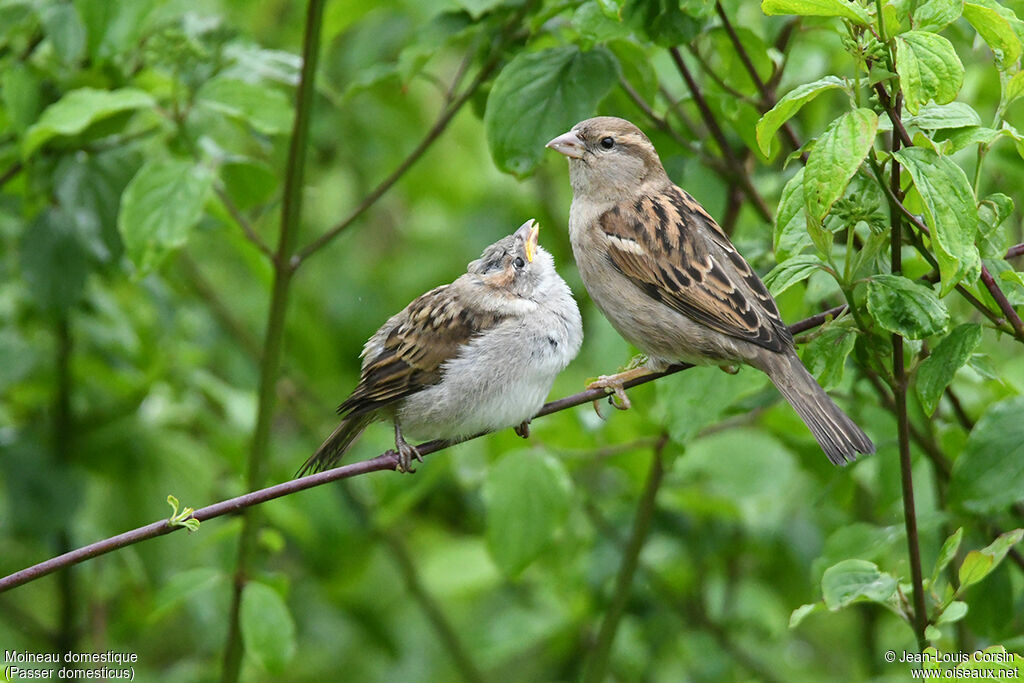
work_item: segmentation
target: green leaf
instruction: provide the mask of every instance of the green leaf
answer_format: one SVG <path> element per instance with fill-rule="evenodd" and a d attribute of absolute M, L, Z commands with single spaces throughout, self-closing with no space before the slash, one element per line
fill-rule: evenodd
<path fill-rule="evenodd" d="M 1004 645 L 995 645 L 986 648 L 978 653 L 973 655 L 966 661 L 957 664 L 955 670 L 968 671 L 972 670 L 976 671 L 1005 672 L 997 676 L 985 676 L 991 680 L 1012 680 L 1020 677 L 1020 673 L 1024 665 L 1024 658 L 1014 652 L 1008 652 Z M 974 678 L 962 673 L 954 678 Z"/>
<path fill-rule="evenodd" d="M 835 120 L 818 140 L 809 156 L 804 177 L 803 189 L 806 209 L 808 219 L 819 224 L 829 211 L 834 202 L 842 196 L 849 182 L 870 150 L 878 127 L 878 117 L 872 110 L 862 108 L 845 113 Z"/>
<path fill-rule="evenodd" d="M 20 249 L 20 261 L 22 273 L 31 294 L 46 311 L 63 311 L 74 305 L 81 295 L 89 268 L 88 258 L 75 232 L 75 224 L 70 214 L 62 208 L 51 207 L 42 211 L 23 234 Z"/>
<path fill-rule="evenodd" d="M 1003 259 L 1009 244 L 1009 235 L 1000 228 L 1008 217 L 1014 212 L 1014 200 L 1003 193 L 994 193 L 981 200 L 978 205 L 979 233 L 978 246 L 982 256 L 988 258 Z"/>
<path fill-rule="evenodd" d="M 853 349 L 857 338 L 857 331 L 850 321 L 841 321 L 831 323 L 821 328 L 813 339 L 803 350 L 801 357 L 806 367 L 817 379 L 824 389 L 834 388 L 842 381 L 846 359 Z"/>
<path fill-rule="evenodd" d="M 926 0 L 918 4 L 913 14 L 913 26 L 920 31 L 938 32 L 960 17 L 963 9 L 964 0 Z"/>
<path fill-rule="evenodd" d="M 968 611 L 968 607 L 967 603 L 960 601 L 954 601 L 944 610 L 936 622 L 936 625 L 958 622 L 965 617 Z"/>
<path fill-rule="evenodd" d="M 808 232 L 803 191 L 804 168 L 801 167 L 783 188 L 778 207 L 773 235 L 773 246 L 776 257 L 780 262 L 788 259 L 812 244 L 811 238 Z"/>
<path fill-rule="evenodd" d="M 659 421 L 668 431 L 671 438 L 678 444 L 687 445 L 704 428 L 719 421 L 729 408 L 742 399 L 760 390 L 766 383 L 759 373 L 745 377 L 740 381 L 729 381 L 723 377 L 720 369 L 716 367 L 697 367 L 675 377 L 671 382 L 657 383 L 656 390 L 658 401 L 655 413 Z"/>
<path fill-rule="evenodd" d="M 955 99 L 964 80 L 964 68 L 951 43 L 945 38 L 937 34 L 921 31 L 910 31 L 896 36 L 896 68 L 904 94 L 906 106 L 911 114 L 918 114 L 922 106 L 932 99 L 939 104 L 946 104 Z"/>
<path fill-rule="evenodd" d="M 483 487 L 483 494 L 487 509 L 487 526 L 486 535 L 489 552 L 501 570 L 509 577 L 517 576 L 547 548 L 568 515 L 571 492 L 571 481 L 562 464 L 557 460 L 533 450 L 519 450 L 507 454 L 491 467 Z"/>
<path fill-rule="evenodd" d="M 961 591 L 969 586 L 981 581 L 994 569 L 992 557 L 976 550 L 969 552 L 959 570 L 959 582 Z"/>
<path fill-rule="evenodd" d="M 701 17 L 707 10 L 698 9 L 694 11 L 685 3 L 675 0 L 625 0 L 620 13 L 624 22 L 635 31 L 648 37 L 650 41 L 662 47 L 668 47 L 691 43 L 699 33 L 702 25 Z"/>
<path fill-rule="evenodd" d="M 155 106 L 155 100 L 147 93 L 141 90 L 130 88 L 109 91 L 83 88 L 69 92 L 43 112 L 38 122 L 28 130 L 22 142 L 22 155 L 27 158 L 36 150 L 48 141 L 59 136 L 69 136 L 81 133 L 92 124 L 98 121 L 124 111 Z"/>
<path fill-rule="evenodd" d="M 222 165 L 220 169 L 220 175 L 227 193 L 234 201 L 237 207 L 244 210 L 249 209 L 269 201 L 277 188 L 278 182 L 278 177 L 266 163 L 253 159 L 236 159 Z"/>
<path fill-rule="evenodd" d="M 160 0 L 133 0 L 129 2 L 110 2 L 110 0 L 75 0 L 74 3 L 86 28 L 90 56 L 97 61 L 105 61 L 126 52 L 127 48 L 138 40 L 146 27 L 146 18 Z"/>
<path fill-rule="evenodd" d="M 878 323 L 884 329 L 911 339 L 922 339 L 942 331 L 949 322 L 949 312 L 933 291 L 904 277 L 888 274 L 875 275 L 868 283 L 867 304 L 869 313 Z"/>
<path fill-rule="evenodd" d="M 910 147 L 894 154 L 911 176 L 924 204 L 925 221 L 930 229 L 932 242 L 939 265 L 942 280 L 941 297 L 946 295 L 962 280 L 974 281 L 979 277 L 981 265 L 980 255 L 975 243 L 978 232 L 978 212 L 973 190 L 963 170 L 948 157 L 941 157 L 931 150 Z"/>
<path fill-rule="evenodd" d="M 941 130 L 977 126 L 982 126 L 981 116 L 970 105 L 960 102 L 952 102 L 945 105 L 927 104 L 922 107 L 918 115 L 907 117 L 906 123 L 924 130 Z"/>
<path fill-rule="evenodd" d="M 961 527 L 951 535 L 946 540 L 940 550 L 931 578 L 931 585 L 935 585 L 938 581 L 940 574 L 949 564 L 955 557 L 960 547 L 963 536 L 963 528 Z"/>
<path fill-rule="evenodd" d="M 1024 418 L 1024 397 L 1017 396 L 992 405 L 979 420 L 970 434 L 961 454 L 954 463 L 950 486 L 950 500 L 957 508 L 983 514 L 1002 512 L 1009 505 L 1024 499 Z"/>
<path fill-rule="evenodd" d="M 825 607 L 823 602 L 814 602 L 816 603 L 806 604 L 799 607 L 793 611 L 790 617 L 789 626 L 790 629 L 796 628 L 806 617 L 814 613 L 822 611 Z"/>
<path fill-rule="evenodd" d="M 917 371 L 915 388 L 923 409 L 928 416 L 933 414 L 943 393 L 952 380 L 955 374 L 967 361 L 981 340 L 982 332 L 980 325 L 974 324 L 963 324 L 954 328 L 933 350 L 930 356 L 922 362 Z"/>
<path fill-rule="evenodd" d="M 845 87 L 844 81 L 834 76 L 827 76 L 819 80 L 796 87 L 777 102 L 773 108 L 764 114 L 758 122 L 756 128 L 756 137 L 759 149 L 766 156 L 770 154 L 772 139 L 779 128 L 794 115 L 805 104 L 827 90 Z"/>
<path fill-rule="evenodd" d="M 488 98 L 484 122 L 488 143 L 496 165 L 502 170 L 520 176 L 530 174 L 539 162 L 546 142 L 594 113 L 597 104 L 610 90 L 617 79 L 617 64 L 608 51 L 599 48 L 585 53 L 572 45 L 519 54 L 499 73 Z"/>
<path fill-rule="evenodd" d="M 86 30 L 81 18 L 75 6 L 69 3 L 44 6 L 40 11 L 40 18 L 47 36 L 53 47 L 55 53 L 64 64 L 75 64 L 84 56 L 86 47 Z"/>
<path fill-rule="evenodd" d="M 829 16 L 840 17 L 862 26 L 869 26 L 870 18 L 865 9 L 856 3 L 843 0 L 762 0 L 761 10 L 767 15 Z"/>
<path fill-rule="evenodd" d="M 796 255 L 778 264 L 765 276 L 764 281 L 774 296 L 778 296 L 792 286 L 806 279 L 815 271 L 826 266 L 817 255 Z"/>
<path fill-rule="evenodd" d="M 265 584 L 257 581 L 250 581 L 245 586 L 242 594 L 239 618 L 242 638 L 246 654 L 271 674 L 283 674 L 296 649 L 295 634 L 295 626 L 286 604 L 277 591 Z"/>
<path fill-rule="evenodd" d="M 1019 528 L 1008 532 L 1003 533 L 987 546 L 981 550 L 981 552 L 992 557 L 995 565 L 1000 564 L 1011 548 L 1018 543 L 1024 538 L 1024 529 Z"/>
<path fill-rule="evenodd" d="M 993 8 L 965 1 L 963 8 L 963 16 L 975 29 L 992 50 L 997 64 L 1002 70 L 1013 64 L 1020 58 L 1022 50 L 1021 42 L 1009 20 Z"/>
<path fill-rule="evenodd" d="M 1024 70 L 1015 74 L 1005 85 L 1005 99 L 1007 105 L 1024 95 Z"/>
<path fill-rule="evenodd" d="M 22 132 L 26 129 L 35 121 L 41 105 L 40 101 L 41 82 L 34 72 L 21 63 L 14 63 L 4 67 L 0 76 L 0 96 L 15 131 Z"/>
<path fill-rule="evenodd" d="M 840 562 L 826 569 L 822 577 L 821 586 L 825 603 L 829 610 L 835 611 L 855 603 L 864 601 L 884 603 L 896 593 L 897 579 L 887 573 L 882 573 L 874 563 L 855 559 L 849 559 Z"/>
<path fill-rule="evenodd" d="M 149 161 L 142 167 L 125 189 L 118 219 L 118 224 L 127 254 L 142 275 L 156 267 L 170 251 L 184 245 L 192 228 L 197 224 L 203 213 L 203 209 L 212 187 L 212 176 L 206 168 L 184 160 L 169 159 Z"/>
<path fill-rule="evenodd" d="M 220 77 L 206 82 L 196 94 L 197 104 L 223 113 L 246 123 L 259 132 L 269 135 L 285 134 L 291 131 L 294 114 L 292 106 L 287 97 L 278 89 L 234 79 Z"/>

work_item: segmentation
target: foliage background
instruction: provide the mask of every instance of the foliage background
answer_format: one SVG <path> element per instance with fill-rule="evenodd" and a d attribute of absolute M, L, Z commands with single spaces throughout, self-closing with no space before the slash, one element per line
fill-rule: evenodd
<path fill-rule="evenodd" d="M 354 679 L 850 680 L 904 678 L 906 665 L 887 665 L 885 650 L 916 650 L 894 394 L 884 385 L 894 331 L 905 331 L 919 549 L 929 592 L 930 643 L 944 651 L 1024 647 L 1024 561 L 999 562 L 1017 535 L 985 554 L 967 554 L 1021 524 L 1024 360 L 1009 321 L 978 280 L 975 243 L 1013 305 L 1024 304 L 1024 283 L 1000 251 L 1021 242 L 1020 4 L 930 2 L 856 5 L 877 31 L 880 6 L 891 31 L 941 31 L 963 66 L 916 85 L 924 100 L 955 100 L 964 106 L 932 111 L 940 122 L 911 128 L 936 169 L 948 158 L 971 178 L 972 203 L 990 197 L 931 294 L 886 291 L 890 210 L 865 165 L 841 140 L 844 158 L 861 169 L 824 224 L 835 244 L 785 191 L 800 160 L 787 160 L 793 140 L 817 139 L 852 104 L 882 112 L 871 81 L 896 92 L 877 41 L 841 3 L 396 1 L 374 4 L 332 0 L 323 7 L 316 85 L 307 103 L 297 91 L 307 7 L 291 0 L 188 3 L 174 0 L 0 1 L 0 574 L 167 515 L 167 495 L 195 507 L 289 478 L 335 424 L 333 410 L 357 380 L 361 344 L 390 314 L 426 289 L 454 278 L 483 247 L 533 216 L 584 311 L 586 341 L 579 357 L 556 382 L 554 396 L 577 392 L 588 378 L 625 364 L 632 352 L 590 303 L 576 273 L 564 230 L 570 197 L 564 160 L 542 150 L 542 142 L 595 112 L 626 116 L 650 133 L 671 175 L 730 230 L 739 249 L 773 284 L 785 319 L 795 321 L 850 300 L 862 318 L 847 316 L 807 336 L 803 358 L 877 443 L 879 453 L 843 470 L 830 467 L 808 432 L 759 373 L 692 370 L 630 391 L 635 408 L 600 420 L 586 407 L 535 422 L 529 443 L 506 432 L 430 457 L 415 476 L 365 475 L 265 504 L 242 518 L 206 522 L 196 534 L 180 533 L 131 547 L 0 595 L 0 645 L 17 651 L 104 651 L 139 653 L 138 676 L 183 681 L 233 678 L 232 652 L 242 652 L 240 676 L 247 680 Z M 844 88 L 821 89 L 762 154 L 755 126 L 763 112 L 794 88 L 831 74 L 846 79 Z M 309 113 L 305 178 L 288 180 L 288 151 L 296 107 Z M 938 388 L 921 393 L 919 360 L 950 333 L 963 349 L 930 370 Z M 372 427 L 348 456 L 351 461 L 381 453 L 392 444 L 386 427 Z M 268 259 L 284 223 L 303 259 L 292 279 L 286 259 Z M 936 284 L 932 267 L 907 241 L 904 274 Z M 373 190 L 421 145 L 425 151 L 378 200 Z M 840 284 L 819 266 L 866 254 Z M 822 6 L 854 18 L 771 16 Z M 953 270 L 991 315 L 981 316 L 957 291 Z M 891 127 L 867 134 L 885 164 Z M 985 582 L 955 594 L 970 562 Z M 343 228 L 314 252 L 300 250 L 335 227 Z M 964 541 L 942 553 L 943 540 L 962 526 Z M 802 605 L 818 605 L 791 629 L 790 614 Z M 952 560 L 950 578 L 930 574 L 939 559 Z M 915 214 L 932 208 L 913 193 L 906 199 Z M 281 334 L 279 381 L 270 339 Z M 253 543 L 238 559 L 244 523 Z"/>

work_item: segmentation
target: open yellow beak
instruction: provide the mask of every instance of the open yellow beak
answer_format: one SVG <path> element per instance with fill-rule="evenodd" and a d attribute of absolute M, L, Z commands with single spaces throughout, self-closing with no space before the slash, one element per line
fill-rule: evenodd
<path fill-rule="evenodd" d="M 532 263 L 538 246 L 539 234 L 540 225 L 534 221 L 531 229 L 525 243 L 525 252 L 527 260 Z"/>

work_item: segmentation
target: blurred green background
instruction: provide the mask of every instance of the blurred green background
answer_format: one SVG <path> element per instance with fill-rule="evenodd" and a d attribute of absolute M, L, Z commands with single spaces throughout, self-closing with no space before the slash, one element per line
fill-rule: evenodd
<path fill-rule="evenodd" d="M 251 521 L 255 542 L 240 612 L 243 680 L 569 680 L 595 665 L 603 623 L 611 632 L 607 677 L 616 680 L 905 680 L 907 666 L 886 664 L 882 653 L 916 649 L 914 633 L 898 615 L 900 599 L 812 615 L 791 630 L 792 610 L 819 601 L 825 568 L 855 557 L 909 582 L 894 417 L 863 371 L 872 349 L 861 338 L 812 369 L 878 445 L 878 454 L 841 470 L 830 466 L 808 431 L 760 373 L 696 369 L 629 391 L 635 409 L 598 416 L 586 405 L 535 421 L 529 442 L 506 431 L 430 456 L 413 477 L 379 472 L 263 504 Z M 296 0 L 195 2 L 172 0 L 1 0 L 0 22 L 0 575 L 168 515 L 167 495 L 197 508 L 245 492 L 275 267 L 243 230 L 237 217 L 271 250 L 277 246 L 307 7 Z M 590 303 L 573 263 L 566 232 L 570 193 L 565 160 L 551 151 L 518 158 L 496 146 L 519 112 L 541 143 L 591 113 L 624 115 L 649 133 L 673 178 L 727 226 L 741 252 L 763 276 L 774 266 L 772 214 L 797 167 L 780 141 L 768 159 L 758 151 L 753 127 L 766 107 L 712 3 L 657 0 L 330 2 L 325 5 L 296 241 L 300 249 L 339 224 L 425 140 L 426 150 L 383 196 L 296 268 L 290 284 L 268 454 L 259 485 L 287 481 L 336 424 L 335 407 L 357 383 L 361 346 L 383 321 L 423 291 L 454 279 L 481 250 L 531 217 L 581 304 L 586 334 L 581 354 L 556 381 L 553 398 L 580 391 L 588 378 L 617 370 L 634 353 Z M 127 548 L 0 595 L 0 649 L 41 652 L 122 650 L 137 653 L 139 680 L 192 681 L 221 678 L 242 519 L 224 518 Z M 911 390 L 915 489 L 925 576 L 930 575 L 946 535 L 964 526 L 964 553 L 1021 524 L 1019 395 L 1024 391 L 1024 355 L 1010 336 L 987 329 L 935 416 L 926 415 Z M 853 78 L 850 37 L 837 18 L 766 17 L 758 4 L 728 1 L 721 4 L 762 77 L 779 95 L 827 74 Z M 1008 560 L 967 594 L 967 616 L 943 626 L 934 644 L 947 651 L 1024 647 L 1024 572 Z M 959 505 L 921 443 L 957 462 L 974 424 L 996 405 L 989 432 L 1007 459 Z M 962 18 L 944 29 L 967 71 L 958 98 L 990 120 L 1003 92 L 990 49 Z M 513 59 L 555 49 L 578 70 L 540 71 L 564 104 L 487 97 Z M 784 318 L 790 323 L 845 302 L 834 281 L 819 272 L 778 296 Z M 1021 158 L 1010 140 L 991 147 L 982 189 L 1024 202 Z M 836 90 L 811 101 L 791 123 L 802 141 L 817 137 L 849 102 Z M 730 147 L 718 145 L 666 47 L 678 45 Z M 345 457 L 347 463 L 373 456 L 394 445 L 388 425 L 374 425 Z M 951 325 L 986 320 L 950 294 Z M 1023 241 L 1017 211 L 1001 227 L 1002 248 Z M 916 278 L 931 267 L 907 247 L 905 270 Z M 739 188 L 743 176 L 763 195 L 767 216 Z M 1019 101 L 1005 107 L 1004 120 L 1024 125 Z M 932 3 L 887 3 L 898 17 L 910 12 Z M 650 119 L 628 90 L 653 107 L 666 129 Z M 648 503 L 650 534 L 633 533 Z M 971 173 L 974 147 L 953 157 Z M 1019 307 L 1024 287 L 1002 279 Z M 999 504 L 978 504 L 991 488 Z"/>

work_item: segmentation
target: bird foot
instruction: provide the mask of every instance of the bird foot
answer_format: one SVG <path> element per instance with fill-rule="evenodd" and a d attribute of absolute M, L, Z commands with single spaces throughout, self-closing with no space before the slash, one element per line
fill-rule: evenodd
<path fill-rule="evenodd" d="M 719 369 L 726 373 L 730 375 L 734 375 L 738 374 L 740 370 L 740 366 L 737 364 L 725 364 L 719 366 Z"/>
<path fill-rule="evenodd" d="M 529 420 L 525 420 L 514 428 L 515 433 L 520 437 L 525 439 L 529 437 L 530 433 L 530 427 L 529 427 L 531 420 L 527 419 Z"/>
<path fill-rule="evenodd" d="M 616 409 L 625 411 L 631 409 L 631 402 L 625 392 L 622 375 L 602 376 L 587 385 L 587 389 L 604 389 L 608 394 L 608 402 Z M 605 418 L 601 413 L 599 403 L 600 399 L 594 399 L 593 404 L 596 413 L 603 419 Z"/>
<path fill-rule="evenodd" d="M 422 464 L 423 460 L 417 448 L 406 442 L 399 434 L 396 438 L 396 448 L 398 456 L 398 462 L 395 469 L 401 473 L 415 473 L 416 470 L 412 468 L 411 464 L 413 457 Z"/>

